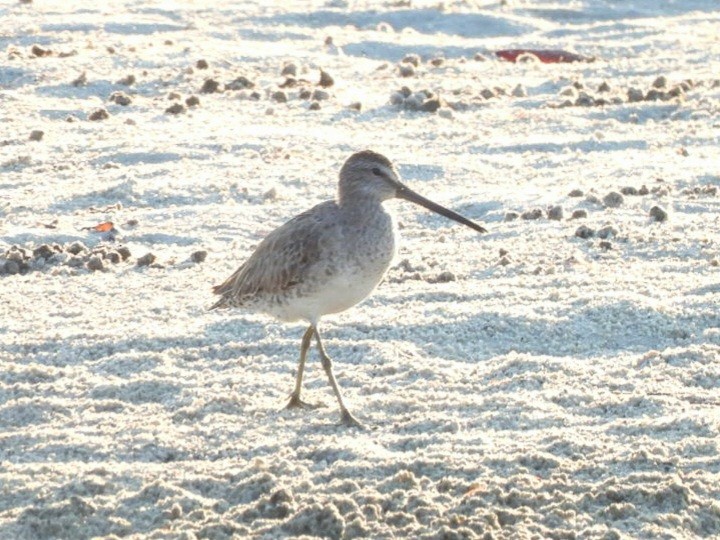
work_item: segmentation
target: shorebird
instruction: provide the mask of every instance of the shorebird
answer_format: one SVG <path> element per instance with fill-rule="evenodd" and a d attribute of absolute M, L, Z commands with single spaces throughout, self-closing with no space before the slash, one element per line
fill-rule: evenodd
<path fill-rule="evenodd" d="M 323 202 L 300 214 L 267 235 L 249 258 L 225 281 L 212 290 L 221 297 L 210 309 L 235 307 L 268 314 L 287 322 L 305 320 L 309 325 L 302 338 L 295 385 L 286 408 L 311 407 L 301 400 L 302 381 L 307 352 L 314 337 L 323 367 L 339 405 L 342 423 L 349 426 L 363 427 L 345 406 L 341 392 L 332 370 L 332 361 L 325 351 L 318 326 L 322 316 L 347 310 L 367 297 L 383 278 L 396 252 L 397 234 L 393 218 L 382 205 L 387 199 L 400 198 L 417 204 L 480 232 L 488 232 L 482 226 L 416 193 L 402 183 L 393 164 L 383 155 L 367 150 L 353 154 L 340 169 L 337 199 Z"/>

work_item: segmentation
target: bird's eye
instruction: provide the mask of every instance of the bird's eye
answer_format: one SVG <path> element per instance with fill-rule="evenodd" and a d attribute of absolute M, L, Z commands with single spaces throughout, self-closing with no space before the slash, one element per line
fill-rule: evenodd
<path fill-rule="evenodd" d="M 381 171 L 379 168 L 375 167 L 376 168 L 373 168 L 371 172 L 376 176 L 382 176 L 382 172 Z"/>

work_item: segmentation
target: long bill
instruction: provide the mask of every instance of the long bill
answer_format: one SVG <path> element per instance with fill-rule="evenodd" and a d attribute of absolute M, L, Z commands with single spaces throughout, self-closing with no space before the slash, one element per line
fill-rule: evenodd
<path fill-rule="evenodd" d="M 399 184 L 396 195 L 399 199 L 400 198 L 419 205 L 431 211 L 441 215 L 457 222 L 465 225 L 479 232 L 484 233 L 488 232 L 485 228 L 455 212 L 440 205 L 422 196 L 408 188 L 404 184 Z"/>

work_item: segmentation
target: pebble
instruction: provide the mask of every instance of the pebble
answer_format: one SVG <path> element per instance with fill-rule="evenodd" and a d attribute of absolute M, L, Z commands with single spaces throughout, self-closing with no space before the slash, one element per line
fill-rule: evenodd
<path fill-rule="evenodd" d="M 442 57 L 436 57 L 429 60 L 430 64 L 435 67 L 440 67 L 444 65 L 445 61 L 446 60 Z"/>
<path fill-rule="evenodd" d="M 456 281 L 456 277 L 455 274 L 449 271 L 444 271 L 439 274 L 430 280 L 429 281 L 433 283 L 445 283 L 449 282 Z"/>
<path fill-rule="evenodd" d="M 609 92 L 611 89 L 610 85 L 605 81 L 603 81 L 598 87 L 597 91 L 601 93 Z"/>
<path fill-rule="evenodd" d="M 200 89 L 200 93 L 212 93 L 221 92 L 220 87 L 220 83 L 213 79 L 206 79 Z"/>
<path fill-rule="evenodd" d="M 597 231 L 597 237 L 604 239 L 617 236 L 618 232 L 616 228 L 610 225 L 603 227 Z"/>
<path fill-rule="evenodd" d="M 602 202 L 596 194 L 592 193 L 588 193 L 585 198 L 585 200 L 589 203 L 598 205 L 602 205 L 603 203 Z"/>
<path fill-rule="evenodd" d="M 198 96 L 192 95 L 188 97 L 187 97 L 185 101 L 186 106 L 191 107 L 195 107 L 200 105 L 200 100 Z"/>
<path fill-rule="evenodd" d="M 324 88 L 326 88 L 330 87 L 334 85 L 334 80 L 328 73 L 321 69 L 320 70 L 320 74 L 319 85 Z"/>
<path fill-rule="evenodd" d="M 392 105 L 396 105 L 400 106 L 404 103 L 405 97 L 401 92 L 393 92 L 390 97 L 390 102 Z"/>
<path fill-rule="evenodd" d="M 255 87 L 255 83 L 246 77 L 244 76 L 239 76 L 232 81 L 226 85 L 226 89 L 232 90 L 236 90 L 251 89 Z"/>
<path fill-rule="evenodd" d="M 132 74 L 129 74 L 115 82 L 118 84 L 128 86 L 134 85 L 136 81 L 136 77 Z"/>
<path fill-rule="evenodd" d="M 582 219 L 587 218 L 587 211 L 584 209 L 576 209 L 572 214 L 570 219 Z"/>
<path fill-rule="evenodd" d="M 186 111 L 186 107 L 183 104 L 179 103 L 175 103 L 169 107 L 165 109 L 165 113 L 167 114 L 171 114 L 175 115 L 183 113 Z"/>
<path fill-rule="evenodd" d="M 511 264 L 511 261 L 509 257 L 508 256 L 504 256 L 500 258 L 499 263 L 499 264 L 503 266 L 507 266 Z"/>
<path fill-rule="evenodd" d="M 117 264 L 120 262 L 121 258 L 120 254 L 116 251 L 112 250 L 109 250 L 103 254 L 103 259 L 110 261 L 113 264 Z"/>
<path fill-rule="evenodd" d="M 599 247 L 602 249 L 607 251 L 608 250 L 612 249 L 612 244 L 610 241 L 604 240 L 599 243 Z"/>
<path fill-rule="evenodd" d="M 320 110 L 321 107 L 319 102 L 317 101 L 312 101 L 309 106 L 309 110 L 314 110 L 312 111 L 319 110 Z"/>
<path fill-rule="evenodd" d="M 534 209 L 526 211 L 521 214 L 521 218 L 524 220 L 536 220 L 542 217 L 543 213 L 541 209 L 537 208 Z"/>
<path fill-rule="evenodd" d="M 324 90 L 319 90 L 317 89 L 313 91 L 311 98 L 316 101 L 325 101 L 326 99 L 330 99 L 330 94 Z"/>
<path fill-rule="evenodd" d="M 667 212 L 659 206 L 654 206 L 650 209 L 649 214 L 655 221 L 659 222 L 663 222 L 667 220 L 668 216 Z"/>
<path fill-rule="evenodd" d="M 645 94 L 644 99 L 646 101 L 666 101 L 670 99 L 670 95 L 667 92 L 653 88 Z"/>
<path fill-rule="evenodd" d="M 427 99 L 419 105 L 419 110 L 425 112 L 436 112 L 441 106 L 440 100 L 436 95 Z"/>
<path fill-rule="evenodd" d="M 86 85 L 88 81 L 87 77 L 86 72 L 82 72 L 78 77 L 71 82 L 72 86 L 78 87 L 80 86 L 84 86 Z"/>
<path fill-rule="evenodd" d="M 29 140 L 38 142 L 41 141 L 44 135 L 44 131 L 40 130 L 32 130 L 29 136 Z"/>
<path fill-rule="evenodd" d="M 650 191 L 649 190 L 646 185 L 642 185 L 640 189 L 638 191 L 638 195 L 644 196 L 649 194 Z"/>
<path fill-rule="evenodd" d="M 517 84 L 513 89 L 511 92 L 512 96 L 517 97 L 527 97 L 527 91 L 525 87 L 521 84 Z"/>
<path fill-rule="evenodd" d="M 103 108 L 100 108 L 95 110 L 88 115 L 88 119 L 91 121 L 100 121 L 108 119 L 110 115 L 107 110 Z"/>
<path fill-rule="evenodd" d="M 132 103 L 132 99 L 129 95 L 124 92 L 120 91 L 116 91 L 111 94 L 108 100 L 122 106 L 127 106 Z"/>
<path fill-rule="evenodd" d="M 136 263 L 137 267 L 148 266 L 154 263 L 156 259 L 155 255 L 150 252 L 137 259 Z"/>
<path fill-rule="evenodd" d="M 287 95 L 284 91 L 280 90 L 276 91 L 271 94 L 271 99 L 272 99 L 277 102 L 282 103 L 286 103 L 288 99 Z"/>
<path fill-rule="evenodd" d="M 645 97 L 643 93 L 640 89 L 634 87 L 630 87 L 627 91 L 627 97 L 629 102 L 631 103 L 643 101 Z"/>
<path fill-rule="evenodd" d="M 611 208 L 615 208 L 619 207 L 623 204 L 624 200 L 623 196 L 617 192 L 610 192 L 603 198 L 603 202 L 606 207 Z"/>
<path fill-rule="evenodd" d="M 592 96 L 585 92 L 580 92 L 575 102 L 575 106 L 580 106 L 587 107 L 595 105 L 595 100 Z"/>
<path fill-rule="evenodd" d="M 77 267 L 82 267 L 84 263 L 84 259 L 81 257 L 77 256 L 73 256 L 67 261 L 67 265 L 72 268 Z"/>
<path fill-rule="evenodd" d="M 508 213 L 507 211 L 504 217 L 504 221 L 508 222 L 516 220 L 520 217 L 519 213 L 513 211 L 509 211 Z"/>
<path fill-rule="evenodd" d="M 348 105 L 348 109 L 349 108 L 353 110 L 360 111 L 362 110 L 362 103 L 358 101 L 359 102 L 353 102 Z"/>
<path fill-rule="evenodd" d="M 97 255 L 93 255 L 87 260 L 86 266 L 88 270 L 95 271 L 100 271 L 104 270 L 104 265 L 101 257 Z"/>
<path fill-rule="evenodd" d="M 121 257 L 123 261 L 127 260 L 131 255 L 131 252 L 127 246 L 119 246 L 116 250 Z"/>
<path fill-rule="evenodd" d="M 207 257 L 208 253 L 206 250 L 200 250 L 193 252 L 191 255 L 191 260 L 196 263 L 201 263 L 205 261 Z"/>
<path fill-rule="evenodd" d="M 659 89 L 666 88 L 667 86 L 667 78 L 664 76 L 660 75 L 653 81 L 652 86 L 655 88 Z"/>
<path fill-rule="evenodd" d="M 207 61 L 204 59 L 200 59 L 196 61 L 195 67 L 198 69 L 203 70 L 208 69 L 209 65 Z"/>
<path fill-rule="evenodd" d="M 408 64 L 404 63 L 398 66 L 399 74 L 402 77 L 413 77 L 415 74 L 415 70 L 412 64 Z"/>
<path fill-rule="evenodd" d="M 287 77 L 284 82 L 279 85 L 279 88 L 293 88 L 298 85 L 297 84 L 297 80 L 293 77 Z"/>
<path fill-rule="evenodd" d="M 17 275 L 20 271 L 20 265 L 17 261 L 9 260 L 4 263 L 4 272 L 10 275 Z"/>
<path fill-rule="evenodd" d="M 486 89 L 481 90 L 480 95 L 485 99 L 491 99 L 497 97 L 497 96 L 496 92 L 492 89 L 488 88 L 484 88 Z"/>
<path fill-rule="evenodd" d="M 633 196 L 638 195 L 638 191 L 635 187 L 629 186 L 627 186 L 620 189 L 620 193 L 623 195 Z"/>
<path fill-rule="evenodd" d="M 20 263 L 30 258 L 30 253 L 25 249 L 21 247 L 14 245 L 5 255 L 8 260 L 12 260 Z"/>
<path fill-rule="evenodd" d="M 312 92 L 311 98 L 316 101 L 321 101 L 329 99 L 330 95 L 329 93 L 323 90 L 322 90 L 317 89 Z"/>
<path fill-rule="evenodd" d="M 589 227 L 585 225 L 581 225 L 581 226 L 577 228 L 575 232 L 575 236 L 581 238 L 586 239 L 592 237 L 595 233 L 595 231 Z"/>
<path fill-rule="evenodd" d="M 180 100 L 182 96 L 181 95 L 180 93 L 176 92 L 169 92 L 167 96 L 167 99 L 170 100 Z"/>
<path fill-rule="evenodd" d="M 287 62 L 283 67 L 281 71 L 281 76 L 289 76 L 296 77 L 298 72 L 298 69 L 296 64 L 291 62 Z"/>
<path fill-rule="evenodd" d="M 574 189 L 567 195 L 570 197 L 581 197 L 585 194 L 584 193 L 582 190 L 578 189 Z"/>
<path fill-rule="evenodd" d="M 548 219 L 553 220 L 562 220 L 564 214 L 563 207 L 559 205 L 555 205 L 548 209 L 547 215 Z"/>
<path fill-rule="evenodd" d="M 49 56 L 52 54 L 52 50 L 48 49 L 45 49 L 40 46 L 36 44 L 31 47 L 31 55 L 35 56 L 36 57 L 42 57 Z"/>
<path fill-rule="evenodd" d="M 671 97 L 683 97 L 685 92 L 684 88 L 680 85 L 678 85 L 669 90 L 668 95 Z"/>
<path fill-rule="evenodd" d="M 86 247 L 83 243 L 79 241 L 75 241 L 66 248 L 66 251 L 72 254 L 73 255 L 77 255 L 80 253 L 87 251 Z"/>
<path fill-rule="evenodd" d="M 473 58 L 476 61 L 483 62 L 487 60 L 487 59 L 482 53 L 476 52 Z"/>
<path fill-rule="evenodd" d="M 420 56 L 416 54 L 407 54 L 401 61 L 401 63 L 411 64 L 415 67 L 419 66 L 421 62 Z"/>
<path fill-rule="evenodd" d="M 33 250 L 33 256 L 37 258 L 42 258 L 46 259 L 50 257 L 55 254 L 55 250 L 47 244 L 42 244 Z"/>

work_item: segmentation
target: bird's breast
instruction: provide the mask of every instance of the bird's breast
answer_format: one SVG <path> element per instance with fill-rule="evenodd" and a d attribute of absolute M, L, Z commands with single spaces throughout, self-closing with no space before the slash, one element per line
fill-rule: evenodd
<path fill-rule="evenodd" d="M 356 273 L 364 275 L 369 279 L 376 278 L 378 283 L 396 255 L 396 239 L 397 235 L 395 222 L 392 215 L 383 210 L 369 216 L 365 220 L 354 225 L 354 229 L 346 231 L 343 250 L 349 266 Z"/>

